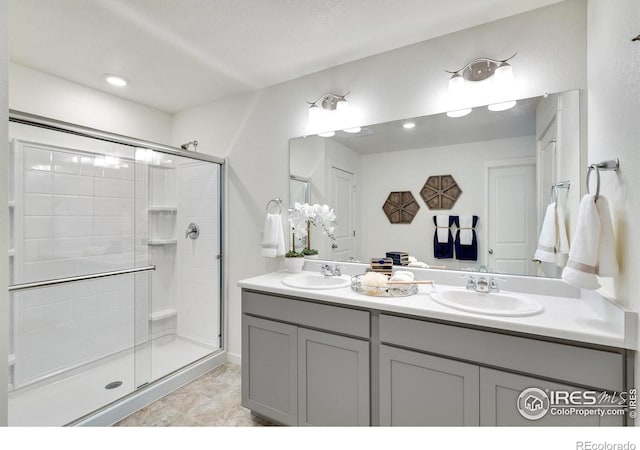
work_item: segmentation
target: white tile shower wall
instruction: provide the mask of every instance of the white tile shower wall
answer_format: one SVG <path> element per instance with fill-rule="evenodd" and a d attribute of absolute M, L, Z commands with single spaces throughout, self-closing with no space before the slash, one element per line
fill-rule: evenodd
<path fill-rule="evenodd" d="M 179 167 L 178 233 L 182 233 L 192 221 L 199 226 L 200 234 L 197 239 L 178 239 L 180 277 L 178 311 L 178 334 L 209 345 L 218 347 L 219 321 L 219 261 L 216 256 L 220 253 L 218 228 L 219 218 L 218 188 L 219 168 L 213 163 L 188 163 Z"/>
<path fill-rule="evenodd" d="M 146 214 L 146 208 L 137 214 L 134 206 L 138 196 L 146 199 L 146 184 L 136 184 L 135 162 L 115 157 L 89 153 L 45 145 L 18 141 L 15 145 L 17 158 L 16 171 L 16 208 L 19 232 L 16 247 L 14 283 L 42 280 L 128 268 L 146 263 L 146 227 L 141 225 L 135 230 L 134 217 Z M 16 357 L 14 380 L 16 389 L 46 376 L 103 357 L 132 346 L 134 337 L 134 320 L 141 315 L 134 309 L 136 288 L 144 291 L 145 282 L 136 283 L 133 274 L 22 292 L 14 295 L 14 329 L 13 344 Z"/>

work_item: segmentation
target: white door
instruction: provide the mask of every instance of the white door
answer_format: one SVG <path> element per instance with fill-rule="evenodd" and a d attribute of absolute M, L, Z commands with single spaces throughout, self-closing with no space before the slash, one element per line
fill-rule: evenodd
<path fill-rule="evenodd" d="M 336 238 L 330 250 L 331 259 L 338 260 L 346 260 L 351 256 L 355 256 L 355 178 L 354 174 L 335 167 L 331 167 L 330 178 L 331 195 L 330 197 L 331 205 L 336 215 L 336 223 L 334 233 Z"/>
<path fill-rule="evenodd" d="M 535 263 L 531 259 L 535 252 L 536 246 L 535 163 L 521 165 L 488 167 L 488 236 L 487 257 L 489 270 L 505 273 L 535 275 L 536 271 Z"/>

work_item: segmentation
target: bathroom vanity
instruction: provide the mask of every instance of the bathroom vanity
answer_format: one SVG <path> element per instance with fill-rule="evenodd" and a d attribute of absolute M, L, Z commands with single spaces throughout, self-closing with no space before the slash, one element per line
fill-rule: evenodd
<path fill-rule="evenodd" d="M 285 425 L 360 426 L 494 426 L 498 425 L 531 426 L 591 426 L 624 425 L 630 423 L 627 415 L 610 416 L 546 415 L 537 421 L 524 418 L 516 407 L 520 392 L 531 387 L 552 391 L 592 390 L 613 393 L 629 390 L 632 377 L 630 355 L 633 313 L 626 312 L 594 293 L 583 294 L 555 280 L 509 278 L 510 287 L 520 286 L 526 297 L 542 305 L 545 310 L 537 315 L 509 317 L 478 314 L 453 309 L 433 301 L 429 295 L 430 287 L 421 287 L 418 294 L 407 297 L 372 297 L 353 292 L 349 286 L 327 289 L 292 288 L 281 281 L 292 274 L 277 272 L 241 281 L 242 293 L 242 404 L 255 414 Z M 460 285 L 459 274 L 445 271 L 419 270 L 416 276 L 437 281 L 434 287 Z M 362 267 L 350 267 L 354 273 L 362 273 Z M 555 290 L 562 295 L 545 295 Z"/>

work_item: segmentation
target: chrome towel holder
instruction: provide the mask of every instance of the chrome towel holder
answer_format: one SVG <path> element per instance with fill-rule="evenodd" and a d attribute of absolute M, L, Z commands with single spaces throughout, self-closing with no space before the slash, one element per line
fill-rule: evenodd
<path fill-rule="evenodd" d="M 597 201 L 599 197 L 600 187 L 600 171 L 612 171 L 616 172 L 619 168 L 619 159 L 615 158 L 617 159 L 604 161 L 596 164 L 595 163 L 588 166 L 586 181 L 586 189 L 588 194 L 590 194 L 589 186 L 589 182 L 591 173 L 595 170 L 597 176 L 596 180 L 596 185 L 595 200 Z"/>
<path fill-rule="evenodd" d="M 552 203 L 557 202 L 558 197 L 558 193 L 557 189 L 565 189 L 569 190 L 571 184 L 570 180 L 565 180 L 567 181 L 562 181 L 552 184 L 551 189 L 551 201 Z"/>
<path fill-rule="evenodd" d="M 275 214 L 281 214 L 282 206 L 282 200 L 278 197 L 276 197 L 270 200 L 269 200 L 266 206 L 266 213 Z M 277 206 L 277 212 L 270 212 L 270 208 L 274 206 L 274 205 Z"/>

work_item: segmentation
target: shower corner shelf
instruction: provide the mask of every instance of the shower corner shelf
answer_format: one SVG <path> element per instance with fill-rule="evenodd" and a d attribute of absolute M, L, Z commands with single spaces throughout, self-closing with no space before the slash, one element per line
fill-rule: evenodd
<path fill-rule="evenodd" d="M 9 354 L 8 357 L 8 366 L 10 367 L 15 365 L 16 359 L 15 354 Z"/>
<path fill-rule="evenodd" d="M 15 256 L 16 254 L 16 250 L 13 248 L 12 248 L 8 250 L 8 256 L 11 257 Z"/>
<path fill-rule="evenodd" d="M 162 320 L 170 318 L 177 316 L 177 311 L 174 309 L 166 309 L 158 311 L 149 314 L 149 320 L 153 322 Z"/>
<path fill-rule="evenodd" d="M 149 212 L 177 212 L 177 207 L 175 206 L 165 206 L 155 205 L 153 206 L 149 206 L 148 209 Z"/>
<path fill-rule="evenodd" d="M 8 207 L 11 208 L 15 208 L 16 204 L 17 203 L 13 200 L 9 200 L 11 201 L 8 201 Z"/>
<path fill-rule="evenodd" d="M 152 239 L 148 240 L 148 246 L 153 246 L 170 245 L 177 244 L 177 239 Z"/>

